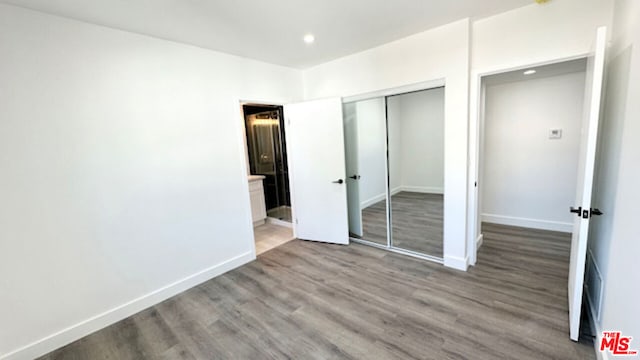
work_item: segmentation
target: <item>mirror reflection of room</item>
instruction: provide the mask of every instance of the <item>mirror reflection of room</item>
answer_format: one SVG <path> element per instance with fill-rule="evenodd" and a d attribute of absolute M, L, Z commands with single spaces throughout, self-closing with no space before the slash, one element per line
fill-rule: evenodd
<path fill-rule="evenodd" d="M 343 104 L 343 111 L 345 126 L 345 147 L 347 178 L 347 187 L 349 210 L 349 225 L 351 237 L 362 239 L 382 245 L 387 245 L 387 212 L 386 137 L 385 103 L 383 97 Z"/>
<path fill-rule="evenodd" d="M 444 197 L 444 87 L 396 95 L 387 97 L 388 145 L 389 149 L 389 175 L 391 198 L 392 247 L 403 249 L 439 258 L 443 258 L 443 219 Z"/>

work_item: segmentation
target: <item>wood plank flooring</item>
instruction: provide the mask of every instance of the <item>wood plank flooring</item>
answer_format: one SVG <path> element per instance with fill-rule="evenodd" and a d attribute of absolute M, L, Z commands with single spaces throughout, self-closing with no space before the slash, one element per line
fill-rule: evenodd
<path fill-rule="evenodd" d="M 393 246 L 441 258 L 443 257 L 443 195 L 411 192 L 402 191 L 392 196 L 392 228 Z M 386 199 L 362 210 L 363 234 L 363 239 L 377 243 L 387 245 L 387 226 Z"/>
<path fill-rule="evenodd" d="M 467 272 L 455 271 L 436 264 L 358 244 L 344 246 L 294 240 L 263 254 L 255 261 L 227 273 L 47 355 L 41 359 L 389 359 L 593 359 L 594 351 L 588 341 L 574 343 L 568 339 L 566 284 L 568 268 L 569 240 L 567 234 L 533 231 L 501 226 L 486 225 L 484 244 L 479 253 L 478 265 Z"/>

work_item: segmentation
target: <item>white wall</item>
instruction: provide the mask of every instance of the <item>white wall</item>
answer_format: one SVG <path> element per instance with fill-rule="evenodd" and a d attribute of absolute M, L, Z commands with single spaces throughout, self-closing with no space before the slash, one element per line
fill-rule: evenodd
<path fill-rule="evenodd" d="M 476 216 L 478 191 L 474 184 L 478 179 L 478 148 L 479 138 L 478 127 L 481 89 L 479 80 L 482 75 L 579 57 L 588 54 L 594 42 L 597 27 L 610 24 L 612 11 L 612 0 L 562 0 L 549 2 L 542 5 L 534 4 L 473 22 L 472 27 L 471 73 L 469 91 L 470 124 L 469 133 L 469 174 L 468 191 L 469 195 L 468 220 L 468 251 L 471 263 L 475 263 L 475 246 L 480 234 L 480 217 Z"/>
<path fill-rule="evenodd" d="M 510 225 L 571 232 L 573 218 L 567 209 L 575 203 L 576 185 L 584 93 L 585 72 L 576 72 L 562 75 L 490 85 L 486 85 L 484 128 L 483 178 L 481 183 L 483 221 Z M 549 129 L 562 129 L 562 139 L 549 139 Z"/>
<path fill-rule="evenodd" d="M 589 250 L 597 267 L 601 273 L 604 286 L 601 312 L 597 311 L 598 304 L 597 299 L 593 302 L 596 327 L 597 331 L 615 330 L 632 337 L 631 349 L 640 350 L 640 312 L 637 307 L 640 302 L 640 288 L 637 284 L 637 276 L 640 272 L 640 242 L 638 236 L 637 206 L 640 201 L 638 182 L 640 178 L 640 121 L 640 84 L 637 80 L 640 76 L 640 2 L 633 0 L 616 0 L 613 24 L 612 45 L 608 52 L 604 113 L 601 124 L 596 175 L 594 188 L 593 206 L 601 209 L 605 215 L 592 218 L 589 242 Z M 586 285 L 591 288 L 596 287 L 596 282 L 592 281 Z M 640 359 L 640 355 L 629 358 Z M 600 343 L 599 335 L 595 344 Z"/>
<path fill-rule="evenodd" d="M 444 251 L 445 265 L 465 270 L 467 266 L 467 257 L 465 241 L 466 232 L 467 190 L 467 141 L 469 42 L 469 21 L 465 19 L 374 48 L 311 68 L 303 72 L 305 86 L 305 97 L 309 99 L 331 96 L 351 96 L 419 83 L 444 79 L 446 84 L 445 91 L 445 170 Z"/>
<path fill-rule="evenodd" d="M 595 38 L 595 31 L 598 26 L 608 24 L 612 11 L 612 2 L 608 0 L 559 0 L 540 5 L 533 3 L 529 5 L 473 22 L 472 29 L 472 56 L 471 69 L 496 70 L 549 61 L 554 59 L 569 58 L 588 53 Z"/>
<path fill-rule="evenodd" d="M 355 107 L 357 122 L 357 127 L 358 145 L 357 149 L 358 157 L 358 171 L 361 178 L 358 182 L 360 203 L 362 209 L 386 198 L 386 124 L 384 98 L 375 98 L 356 102 Z M 354 174 L 347 174 L 348 177 Z"/>
<path fill-rule="evenodd" d="M 31 358 L 53 349 L 255 257 L 242 139 L 239 99 L 291 102 L 302 93 L 302 75 L 297 71 L 188 46 L 65 19 L 0 4 L 0 182 L 0 358 Z"/>

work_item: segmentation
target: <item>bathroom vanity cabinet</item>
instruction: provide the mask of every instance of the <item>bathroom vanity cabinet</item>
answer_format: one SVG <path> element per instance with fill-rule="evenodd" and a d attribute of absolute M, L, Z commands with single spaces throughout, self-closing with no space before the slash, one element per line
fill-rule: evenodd
<path fill-rule="evenodd" d="M 265 198 L 263 186 L 263 181 L 265 178 L 265 176 L 259 175 L 249 175 L 248 179 L 249 183 L 249 187 L 251 206 L 253 226 L 255 227 L 264 224 L 267 216 Z"/>

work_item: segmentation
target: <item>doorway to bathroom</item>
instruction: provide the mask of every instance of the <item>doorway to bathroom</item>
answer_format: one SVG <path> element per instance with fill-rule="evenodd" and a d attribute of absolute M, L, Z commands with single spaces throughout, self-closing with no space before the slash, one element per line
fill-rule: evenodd
<path fill-rule="evenodd" d="M 293 238 L 291 200 L 287 154 L 283 111 L 283 107 L 279 105 L 272 105 L 248 103 L 242 105 L 242 109 L 245 132 L 248 177 L 257 254 L 265 252 Z"/>

